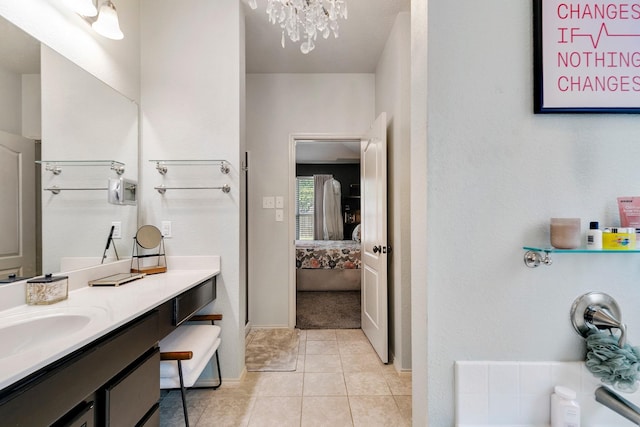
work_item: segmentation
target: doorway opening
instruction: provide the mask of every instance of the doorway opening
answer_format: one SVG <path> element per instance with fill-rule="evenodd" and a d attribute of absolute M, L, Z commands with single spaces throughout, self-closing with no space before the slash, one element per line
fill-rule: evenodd
<path fill-rule="evenodd" d="M 290 234 L 294 243 L 290 254 L 291 265 L 290 280 L 290 325 L 303 329 L 359 329 L 361 324 L 360 213 L 360 160 L 361 138 L 357 136 L 325 135 L 291 136 L 290 195 Z"/>

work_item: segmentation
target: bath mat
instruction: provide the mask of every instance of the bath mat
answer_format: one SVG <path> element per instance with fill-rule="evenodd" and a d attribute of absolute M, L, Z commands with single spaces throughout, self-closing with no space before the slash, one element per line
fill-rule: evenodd
<path fill-rule="evenodd" d="M 296 327 L 302 329 L 359 329 L 361 326 L 361 295 L 360 291 L 327 291 L 319 292 L 307 291 L 297 292 L 296 323 Z"/>
<path fill-rule="evenodd" d="M 247 371 L 254 372 L 260 371 L 264 372 L 273 371 L 281 372 L 288 371 L 295 371 L 297 367 L 298 346 L 299 338 L 299 330 L 295 329 L 258 329 L 251 332 L 248 337 L 246 346 L 245 359 Z"/>

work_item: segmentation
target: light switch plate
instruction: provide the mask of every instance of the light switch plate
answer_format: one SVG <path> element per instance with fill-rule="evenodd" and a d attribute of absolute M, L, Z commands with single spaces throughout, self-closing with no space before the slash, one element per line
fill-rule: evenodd
<path fill-rule="evenodd" d="M 121 222 L 119 221 L 115 221 L 111 223 L 113 224 L 111 225 L 115 228 L 111 237 L 114 239 L 120 239 L 122 238 L 121 231 Z"/>
<path fill-rule="evenodd" d="M 172 225 L 171 221 L 162 221 L 161 226 L 161 233 L 165 238 L 169 238 L 172 237 Z"/>
<path fill-rule="evenodd" d="M 276 209 L 280 209 L 284 208 L 284 200 L 283 196 L 276 196 L 275 199 L 275 207 Z"/>
<path fill-rule="evenodd" d="M 275 203 L 274 196 L 264 196 L 263 199 L 263 208 L 266 209 L 273 209 L 275 205 Z"/>

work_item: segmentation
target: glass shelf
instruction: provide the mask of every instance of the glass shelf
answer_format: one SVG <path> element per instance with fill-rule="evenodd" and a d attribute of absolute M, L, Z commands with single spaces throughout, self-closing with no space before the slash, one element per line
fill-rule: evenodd
<path fill-rule="evenodd" d="M 550 253 L 588 253 L 592 254 L 603 253 L 640 253 L 640 249 L 609 249 L 595 250 L 583 248 L 573 249 L 558 249 L 550 247 L 540 246 L 523 246 L 523 250 Z"/>
<path fill-rule="evenodd" d="M 221 173 L 228 174 L 230 170 L 228 161 L 220 159 L 221 160 L 211 159 L 184 159 L 180 160 L 172 159 L 167 159 L 163 160 L 148 160 L 156 164 L 156 168 L 160 174 L 165 175 L 168 170 L 167 166 L 170 165 L 195 166 L 219 165 Z"/>
<path fill-rule="evenodd" d="M 523 249 L 526 251 L 524 255 L 524 262 L 527 267 L 533 268 L 537 267 L 541 264 L 547 265 L 551 265 L 553 262 L 551 258 L 551 253 L 563 253 L 567 254 L 571 253 L 582 254 L 623 253 L 640 253 L 640 249 L 609 249 L 593 250 L 584 248 L 572 249 L 558 249 L 551 247 L 542 245 L 540 246 L 523 246 Z"/>
<path fill-rule="evenodd" d="M 49 171 L 58 176 L 62 171 L 61 166 L 88 166 L 92 167 L 99 166 L 106 166 L 115 171 L 119 175 L 123 174 L 125 170 L 125 164 L 121 162 L 113 160 L 38 160 L 34 162 L 45 166 L 45 170 Z"/>

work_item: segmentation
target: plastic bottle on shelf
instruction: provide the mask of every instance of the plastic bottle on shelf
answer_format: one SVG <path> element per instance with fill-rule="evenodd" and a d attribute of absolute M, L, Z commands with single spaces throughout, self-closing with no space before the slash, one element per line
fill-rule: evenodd
<path fill-rule="evenodd" d="M 602 232 L 599 228 L 599 222 L 593 220 L 590 224 L 589 229 L 586 234 L 586 248 L 590 250 L 601 250 L 603 246 L 602 245 Z"/>
<path fill-rule="evenodd" d="M 554 392 L 551 397 L 551 427 L 580 427 L 580 407 L 576 399 L 576 392 L 564 386 L 554 386 Z"/>

